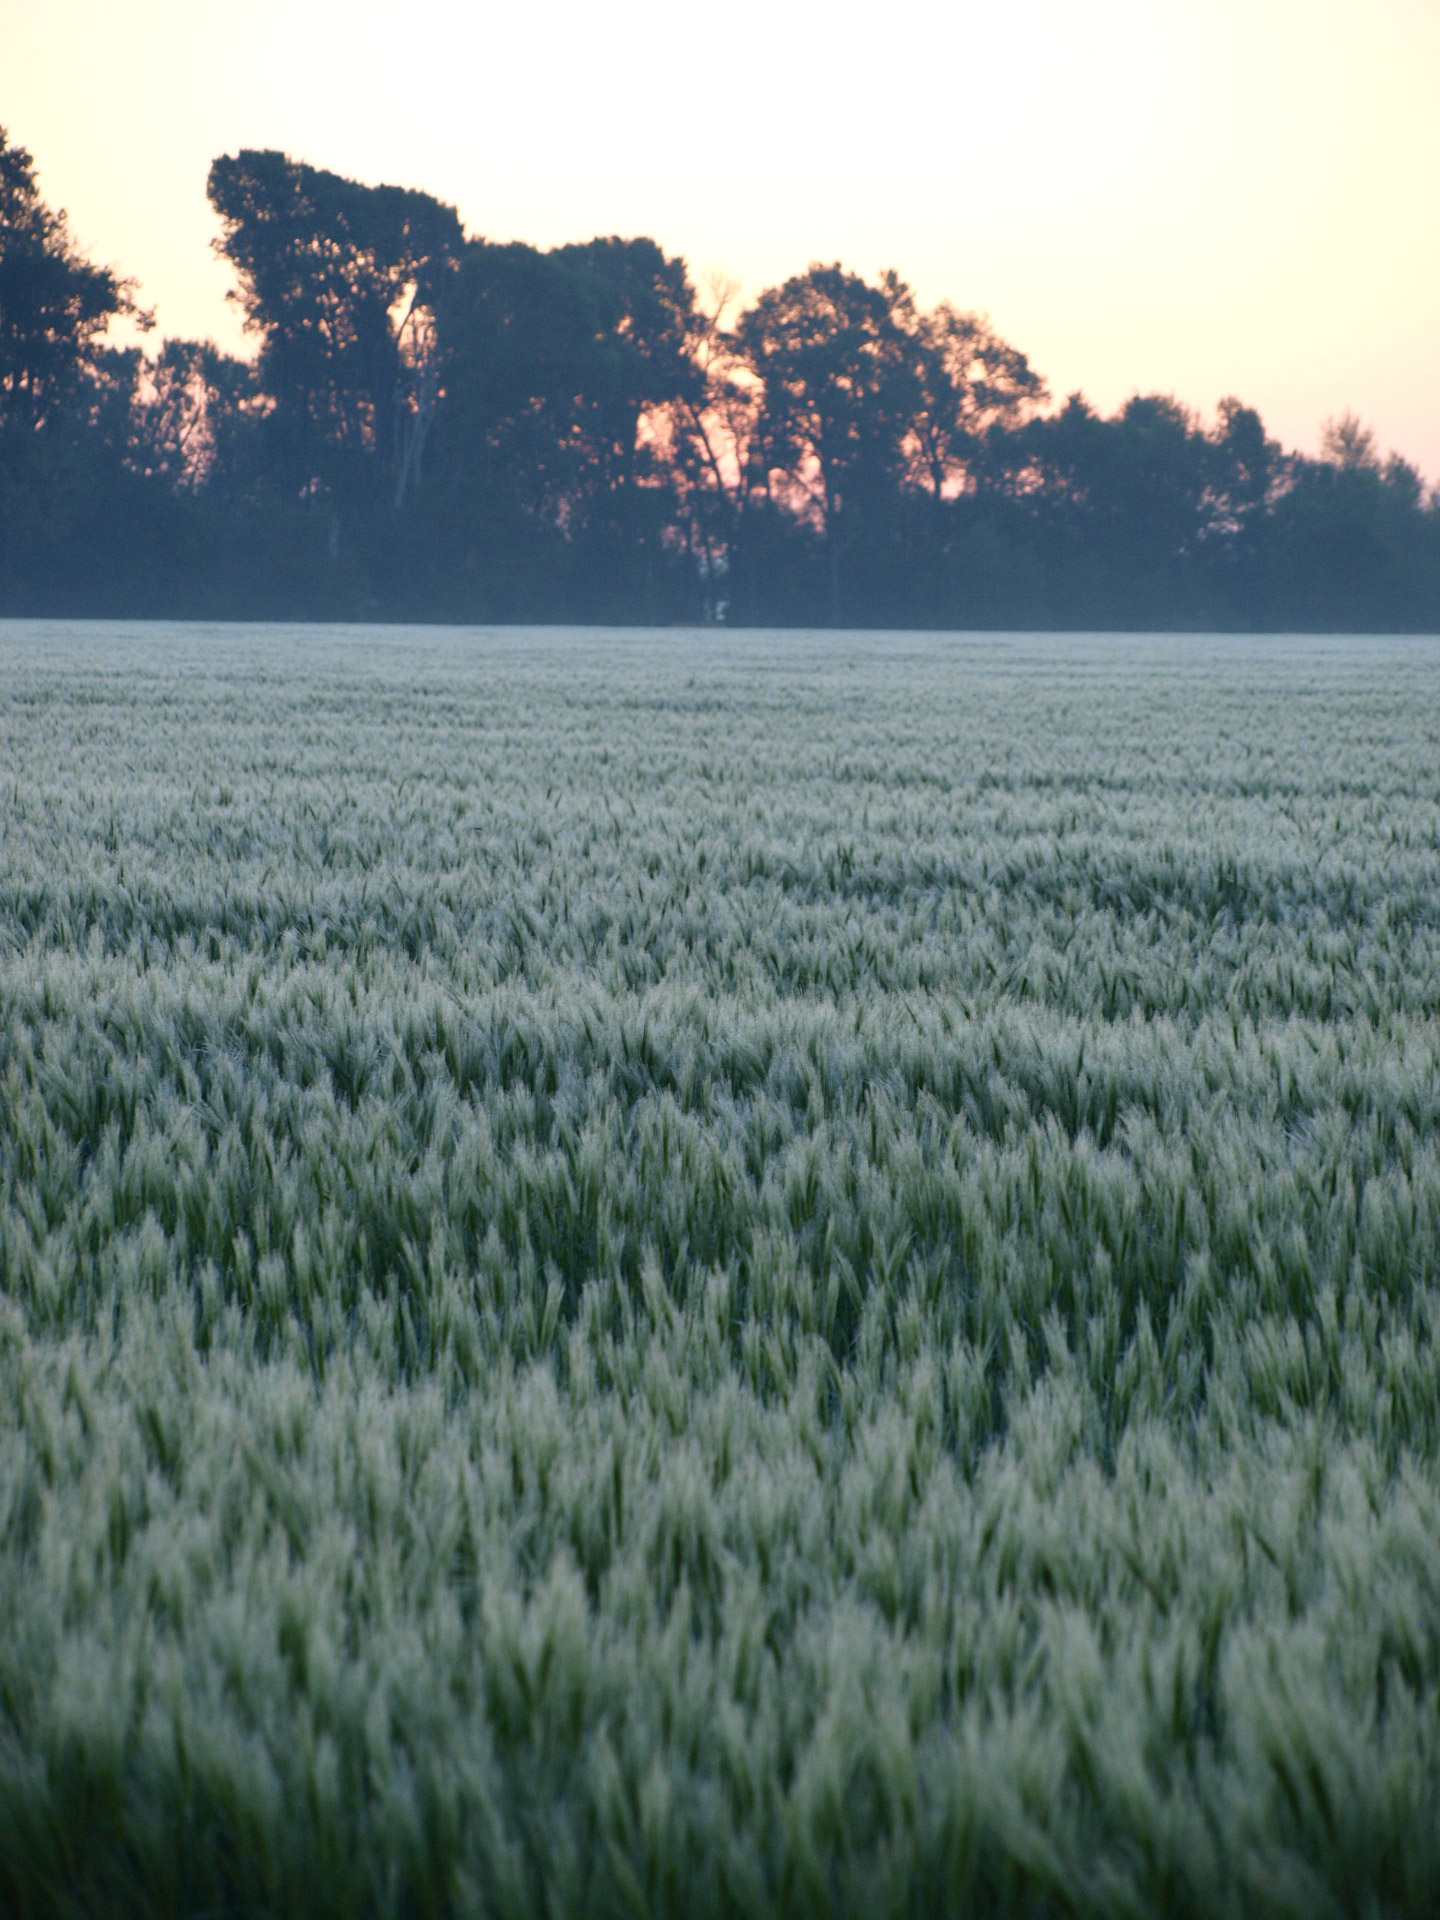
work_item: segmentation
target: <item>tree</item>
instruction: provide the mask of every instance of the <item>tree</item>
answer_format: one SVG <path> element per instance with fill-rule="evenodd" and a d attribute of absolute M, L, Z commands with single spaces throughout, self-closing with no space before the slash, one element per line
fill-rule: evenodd
<path fill-rule="evenodd" d="M 1059 411 L 1012 431 L 997 429 L 990 436 L 987 489 L 1009 503 L 1011 521 L 1024 522 L 1037 559 L 1064 599 L 1055 616 L 1062 621 L 1126 626 L 1178 620 L 1190 626 L 1212 616 L 1201 553 L 1215 513 L 1216 447 L 1191 411 L 1169 395 L 1135 395 L 1107 420 L 1076 393 Z"/>
<path fill-rule="evenodd" d="M 736 341 L 760 397 L 750 459 L 792 514 L 809 521 L 824 543 L 828 562 L 830 618 L 837 622 L 844 604 L 852 614 L 882 618 L 887 605 L 901 618 L 915 602 L 918 576 L 949 536 L 942 506 L 974 483 L 973 471 L 991 428 L 1017 426 L 1045 397 L 1045 386 L 1023 355 L 1003 341 L 985 319 L 944 304 L 927 313 L 918 310 L 909 287 L 891 271 L 873 285 L 837 266 L 818 266 L 763 294 L 737 327 Z M 927 496 L 931 506 L 922 530 L 913 510 L 916 496 Z"/>
<path fill-rule="evenodd" d="M 892 508 L 905 467 L 904 443 L 921 396 L 913 335 L 913 303 L 908 288 L 892 273 L 875 286 L 836 265 L 819 265 L 762 294 L 738 325 L 737 340 L 763 394 L 756 451 L 768 478 L 779 483 L 782 505 L 813 524 L 827 552 L 830 622 L 839 624 L 842 610 L 842 553 L 866 535 L 873 542 L 893 518 Z"/>
<path fill-rule="evenodd" d="M 1023 569 L 979 508 L 992 444 L 1028 421 L 1048 397 L 1046 385 L 1022 353 L 1003 340 L 984 317 L 943 304 L 913 317 L 920 396 L 905 444 L 905 486 L 911 508 L 907 516 L 905 603 L 917 621 L 967 623 L 989 616 L 1013 597 Z M 891 599 L 899 599 L 902 581 L 887 583 Z"/>
<path fill-rule="evenodd" d="M 130 405 L 127 462 L 132 471 L 179 491 L 237 494 L 253 476 L 255 461 L 240 452 L 243 441 L 251 440 L 267 409 L 252 364 L 223 353 L 211 343 L 170 337 L 137 367 Z"/>
<path fill-rule="evenodd" d="M 489 577 L 504 606 L 515 609 L 521 574 L 552 593 L 561 576 L 610 606 L 621 594 L 650 594 L 675 500 L 662 417 L 666 409 L 699 391 L 700 378 L 688 350 L 694 297 L 682 261 L 667 257 L 653 241 L 609 237 L 545 252 L 522 244 L 468 243 L 440 323 L 439 344 L 444 403 L 437 417 L 434 458 L 436 510 L 445 518 L 473 573 Z"/>
<path fill-rule="evenodd" d="M 744 593 L 744 561 L 756 558 L 755 521 L 779 524 L 770 495 L 770 475 L 762 446 L 763 388 L 728 320 L 739 293 L 738 283 L 717 275 L 708 281 L 705 300 L 691 303 L 687 352 L 696 377 L 661 413 L 653 417 L 671 475 L 677 516 L 687 550 L 699 576 L 702 618 L 709 622 L 734 609 L 737 584 Z"/>
<path fill-rule="evenodd" d="M 56 606 L 86 610 L 103 601 L 128 563 L 123 527 L 127 517 L 138 526 L 124 464 L 132 400 L 141 360 L 139 350 L 107 347 L 104 336 L 110 319 L 129 314 L 145 327 L 150 319 L 135 306 L 132 283 L 84 258 L 71 239 L 64 213 L 51 210 L 39 194 L 32 157 L 0 128 L 0 604 L 17 611 Z"/>
<path fill-rule="evenodd" d="M 795 509 L 813 517 L 837 557 L 846 508 L 853 515 L 895 487 L 905 467 L 904 442 L 920 399 L 910 291 L 891 273 L 875 287 L 837 265 L 818 265 L 763 294 L 739 322 L 738 344 L 763 393 L 759 454 Z"/>
<path fill-rule="evenodd" d="M 149 320 L 133 303 L 133 283 L 84 259 L 71 241 L 65 213 L 52 211 L 40 197 L 31 154 L 11 142 L 5 129 L 0 128 L 0 426 L 42 429 L 59 411 L 82 400 L 83 389 L 95 366 L 95 354 L 111 318 L 129 314 L 147 325 Z"/>
<path fill-rule="evenodd" d="M 836 264 L 814 264 L 736 314 L 733 287 L 698 302 L 684 263 L 647 238 L 604 237 L 550 250 L 464 238 L 456 211 L 424 192 L 358 183 L 267 150 L 217 158 L 208 182 L 257 357 L 239 361 L 204 342 L 168 339 L 154 352 L 108 344 L 107 322 L 124 314 L 147 326 L 130 282 L 84 258 L 38 191 L 32 158 L 0 132 L 0 605 L 7 611 L 642 620 L 889 624 L 1433 627 L 1440 616 L 1440 501 L 1352 415 L 1328 423 L 1319 460 L 1282 453 L 1253 409 L 1227 398 L 1210 426 L 1169 395 L 1136 395 L 1106 419 L 1076 395 L 1051 412 L 1043 380 L 982 316 L 943 303 L 925 312 L 893 271 L 870 282 Z"/>
<path fill-rule="evenodd" d="M 1022 353 L 1001 339 L 984 316 L 961 312 L 944 301 L 931 311 L 914 317 L 913 328 L 918 348 L 919 398 L 912 424 L 906 473 L 911 485 L 940 500 L 974 482 L 972 471 L 992 430 L 1017 429 L 1049 397 L 1046 385 Z"/>
<path fill-rule="evenodd" d="M 1292 458 L 1262 533 L 1267 612 L 1270 623 L 1349 630 L 1433 629 L 1440 606 L 1440 506 L 1426 506 L 1421 478 L 1413 466 L 1393 453 L 1382 462 L 1373 432 L 1348 412 L 1324 427 L 1321 459 Z"/>
<path fill-rule="evenodd" d="M 1350 410 L 1326 421 L 1322 429 L 1322 459 L 1343 472 L 1379 472 L 1381 466 L 1375 434 Z"/>
<path fill-rule="evenodd" d="M 275 404 L 265 426 L 269 457 L 278 480 L 293 497 L 325 491 L 332 502 L 372 503 L 386 496 L 399 506 L 419 476 L 420 458 L 438 397 L 434 358 L 436 316 L 461 252 L 462 232 L 456 211 L 426 193 L 389 186 L 369 187 L 291 159 L 278 151 L 246 151 L 213 162 L 207 190 L 224 228 L 216 247 L 237 271 L 247 327 L 260 336 L 259 379 Z"/>

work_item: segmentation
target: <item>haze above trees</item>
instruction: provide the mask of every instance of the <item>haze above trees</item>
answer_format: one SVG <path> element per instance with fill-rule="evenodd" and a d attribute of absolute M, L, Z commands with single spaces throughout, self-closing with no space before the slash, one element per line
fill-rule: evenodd
<path fill-rule="evenodd" d="M 217 158 L 208 185 L 257 355 L 242 361 L 194 340 L 120 349 L 106 343 L 107 322 L 123 315 L 149 325 L 133 284 L 85 259 L 39 193 L 31 156 L 0 132 L 0 612 L 945 626 L 1432 628 L 1440 625 L 1440 507 L 1411 465 L 1380 450 L 1351 416 L 1331 424 L 1320 460 L 1282 450 L 1252 408 L 1226 397 L 1210 426 L 1168 395 L 1137 395 L 1106 419 L 1077 394 L 1056 403 L 1028 359 L 975 312 L 922 307 L 894 272 L 871 283 L 837 264 L 815 264 L 741 309 L 728 288 L 695 289 L 685 263 L 649 239 L 606 237 L 548 250 L 465 235 L 456 211 L 420 190 L 362 185 L 271 151 Z"/>

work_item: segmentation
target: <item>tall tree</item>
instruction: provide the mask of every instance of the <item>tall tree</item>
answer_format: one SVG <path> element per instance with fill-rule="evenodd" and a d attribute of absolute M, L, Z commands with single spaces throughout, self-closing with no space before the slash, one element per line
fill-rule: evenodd
<path fill-rule="evenodd" d="M 1374 434 L 1350 413 L 1326 424 L 1320 460 L 1293 457 L 1262 531 L 1267 623 L 1347 630 L 1434 627 L 1440 614 L 1440 498 L 1426 502 L 1421 478 L 1413 466 L 1393 453 L 1382 461 Z"/>
<path fill-rule="evenodd" d="M 519 244 L 469 243 L 439 329 L 444 402 L 437 417 L 435 451 L 437 509 L 453 525 L 473 572 L 490 577 L 512 607 L 518 573 L 531 565 L 551 580 L 583 576 L 608 606 L 621 590 L 644 594 L 657 566 L 673 501 L 660 414 L 700 384 L 688 347 L 694 296 L 681 261 L 667 257 L 654 242 L 609 237 L 545 252 Z"/>
<path fill-rule="evenodd" d="M 64 211 L 52 211 L 40 196 L 32 157 L 0 128 L 0 424 L 25 428 L 43 427 L 57 411 L 75 402 L 95 364 L 95 354 L 111 318 L 130 314 L 148 323 L 133 301 L 133 283 L 83 258 L 71 239 Z"/>
<path fill-rule="evenodd" d="M 323 490 L 334 500 L 373 504 L 385 496 L 401 502 L 415 478 L 437 396 L 433 359 L 435 318 L 460 254 L 463 234 L 455 210 L 423 192 L 388 186 L 370 187 L 291 159 L 281 152 L 248 150 L 213 162 L 207 190 L 224 227 L 217 248 L 236 270 L 247 326 L 261 338 L 259 377 L 275 406 L 266 428 L 273 468 L 292 496 Z"/>
<path fill-rule="evenodd" d="M 918 395 L 908 448 L 909 483 L 939 501 L 973 483 L 976 463 L 982 457 L 986 438 L 994 429 L 1014 430 L 1049 398 L 1045 382 L 1030 366 L 1026 355 L 1004 341 L 984 316 L 959 311 L 946 301 L 931 311 L 913 316 L 911 327 L 917 346 Z"/>
<path fill-rule="evenodd" d="M 904 443 L 920 399 L 910 291 L 891 273 L 874 286 L 840 267 L 815 264 L 779 287 L 765 291 L 740 321 L 737 340 L 764 393 L 759 452 L 792 509 L 811 518 L 825 539 L 830 561 L 832 619 L 840 616 L 840 552 L 866 511 L 874 515 L 898 486 L 905 467 Z"/>
<path fill-rule="evenodd" d="M 1134 625 L 1159 619 L 1163 608 L 1187 626 L 1210 616 L 1201 551 L 1215 516 L 1216 447 L 1190 410 L 1168 395 L 1135 395 L 1111 418 L 1102 417 L 1077 393 L 1061 409 L 1013 431 L 997 430 L 991 435 L 984 485 L 993 499 L 1008 501 L 1010 524 L 1020 526 L 1060 599 L 1055 616 L 1063 623 Z"/>

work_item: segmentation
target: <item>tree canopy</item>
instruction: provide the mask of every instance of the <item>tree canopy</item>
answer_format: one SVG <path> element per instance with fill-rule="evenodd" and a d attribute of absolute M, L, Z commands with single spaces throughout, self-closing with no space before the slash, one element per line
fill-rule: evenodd
<path fill-rule="evenodd" d="M 407 452 L 416 419 L 426 408 L 425 378 L 435 315 L 459 259 L 464 238 L 457 213 L 426 193 L 389 186 L 368 187 L 271 151 L 245 151 L 215 160 L 209 175 L 209 197 L 223 224 L 219 250 L 235 269 L 247 326 L 260 338 L 259 376 L 273 407 L 265 430 L 277 480 L 295 493 L 322 487 L 363 495 L 373 475 L 390 482 L 414 465 L 414 451 Z"/>
<path fill-rule="evenodd" d="M 237 360 L 205 342 L 169 339 L 150 351 L 109 343 L 111 321 L 147 322 L 130 281 L 85 258 L 39 192 L 32 157 L 0 130 L 0 608 L 140 613 L 928 625 L 1440 627 L 1440 507 L 1417 473 L 1349 414 L 1334 419 L 1315 459 L 1283 450 L 1251 407 L 1227 396 L 1208 422 L 1167 394 L 1135 394 L 1109 417 L 1074 393 L 1053 404 L 1043 378 L 978 310 L 922 305 L 894 271 L 869 281 L 837 262 L 814 264 L 741 306 L 729 287 L 695 288 L 685 263 L 648 238 L 608 236 L 548 249 L 465 234 L 455 209 L 417 189 L 360 183 L 270 150 L 217 157 L 207 183 L 255 355 Z"/>
<path fill-rule="evenodd" d="M 93 370 L 95 350 L 111 318 L 136 312 L 130 283 L 85 259 L 73 245 L 64 212 L 51 211 L 39 194 L 32 157 L 0 128 L 0 419 L 4 425 L 36 429 L 73 401 Z"/>

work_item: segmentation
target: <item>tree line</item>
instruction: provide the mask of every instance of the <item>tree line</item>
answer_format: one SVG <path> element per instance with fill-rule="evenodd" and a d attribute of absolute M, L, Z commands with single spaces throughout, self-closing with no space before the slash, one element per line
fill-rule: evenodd
<path fill-rule="evenodd" d="M 1440 628 L 1440 498 L 1350 415 L 1331 425 L 1319 459 L 1282 450 L 1253 408 L 1225 398 L 1209 426 L 1169 395 L 1138 395 L 1105 417 L 1076 393 L 1057 405 L 1029 361 L 976 313 L 919 305 L 905 281 L 817 263 L 742 307 L 724 285 L 697 290 L 683 262 L 649 239 L 605 238 L 548 249 L 467 236 L 455 210 L 423 191 L 361 184 L 268 150 L 216 159 L 207 185 L 255 354 L 247 360 L 185 338 L 120 349 L 107 342 L 108 322 L 122 315 L 153 331 L 134 284 L 86 259 L 38 190 L 32 157 L 0 130 L 0 613 L 914 626 L 1424 629 Z"/>

